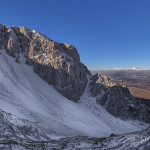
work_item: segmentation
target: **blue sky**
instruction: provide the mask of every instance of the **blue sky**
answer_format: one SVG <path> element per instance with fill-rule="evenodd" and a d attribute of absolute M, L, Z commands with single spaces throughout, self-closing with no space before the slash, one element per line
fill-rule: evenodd
<path fill-rule="evenodd" d="M 91 69 L 98 69 L 121 68 L 119 67 L 128 68 L 134 66 L 140 68 L 150 68 L 150 0 L 0 0 L 0 22 L 9 26 L 10 28 L 12 25 L 19 26 L 25 26 L 31 29 L 33 29 L 47 35 L 47 36 L 55 41 L 67 43 L 74 45 L 77 48 L 81 58 L 81 61 Z"/>

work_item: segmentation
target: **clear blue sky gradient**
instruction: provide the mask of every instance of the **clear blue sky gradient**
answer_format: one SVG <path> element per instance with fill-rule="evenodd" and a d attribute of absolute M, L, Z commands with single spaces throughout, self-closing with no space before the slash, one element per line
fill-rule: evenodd
<path fill-rule="evenodd" d="M 81 58 L 81 61 L 91 69 L 106 69 L 120 67 L 128 68 L 133 66 L 141 68 L 150 68 L 150 0 L 0 0 L 0 22 L 9 26 L 10 28 L 12 25 L 19 26 L 25 26 L 31 29 L 36 30 L 46 35 L 55 41 L 72 44 L 77 48 Z"/>

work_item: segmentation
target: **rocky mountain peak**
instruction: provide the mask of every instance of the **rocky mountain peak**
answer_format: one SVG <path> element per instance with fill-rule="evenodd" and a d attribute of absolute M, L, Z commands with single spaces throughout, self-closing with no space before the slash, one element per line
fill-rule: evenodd
<path fill-rule="evenodd" d="M 29 28 L 23 27 L 17 27 L 13 26 L 9 28 L 1 24 L 0 29 L 0 49 L 5 49 L 8 55 L 12 56 L 12 57 L 16 58 L 16 62 L 20 62 L 20 54 L 24 55 L 25 58 L 26 56 L 26 63 L 33 66 L 35 72 L 42 78 L 50 84 L 54 85 L 57 90 L 63 95 L 69 99 L 77 102 L 84 91 L 85 88 L 87 83 L 87 74 L 91 74 L 90 73 L 86 67 L 80 62 L 80 57 L 77 50 L 74 46 L 64 43 L 55 42 L 44 35 L 36 31 L 28 29 Z"/>
<path fill-rule="evenodd" d="M 135 119 L 146 122 L 150 122 L 150 109 L 138 99 L 133 97 L 130 93 L 130 92 L 126 85 L 121 83 L 115 83 L 111 82 L 109 78 L 107 76 L 100 73 L 99 73 L 91 77 L 90 91 L 92 96 L 96 98 L 97 103 L 101 105 L 106 108 L 106 110 L 115 116 L 118 117 L 125 119 Z"/>
<path fill-rule="evenodd" d="M 98 73 L 92 76 L 92 78 L 93 82 L 99 84 L 101 84 L 107 86 L 111 86 L 109 87 L 117 85 L 119 86 L 119 85 L 123 87 L 127 87 L 126 86 L 125 84 L 112 82 L 109 77 L 101 73 Z"/>
<path fill-rule="evenodd" d="M 91 88 L 91 95 L 94 97 L 100 95 L 102 94 L 100 93 L 106 92 L 110 87 L 115 86 L 119 87 L 119 86 L 124 88 L 128 88 L 127 87 L 125 84 L 119 83 L 115 83 L 111 81 L 109 77 L 101 73 L 98 73 L 94 75 L 91 77 L 91 84 L 90 82 Z"/>

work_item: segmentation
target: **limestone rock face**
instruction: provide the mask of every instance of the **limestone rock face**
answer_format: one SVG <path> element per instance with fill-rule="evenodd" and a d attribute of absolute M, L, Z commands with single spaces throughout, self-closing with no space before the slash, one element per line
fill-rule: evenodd
<path fill-rule="evenodd" d="M 24 55 L 27 59 L 26 58 L 26 63 L 33 66 L 34 70 L 39 76 L 50 84 L 54 85 L 55 88 L 63 95 L 69 99 L 73 101 L 77 102 L 84 91 L 87 83 L 87 74 L 91 74 L 90 73 L 86 67 L 80 62 L 80 58 L 78 53 L 75 47 L 71 45 L 62 43 L 55 42 L 50 39 L 44 35 L 39 33 L 39 32 L 32 30 L 30 30 L 24 27 L 17 27 L 13 26 L 11 29 L 6 26 L 0 25 L 0 48 L 1 50 L 3 45 L 5 47 L 4 48 L 9 55 L 16 58 L 16 62 L 20 62 L 19 57 L 20 59 L 20 54 Z"/>
<path fill-rule="evenodd" d="M 18 41 L 18 37 L 17 36 L 13 30 L 14 29 L 8 29 L 5 31 L 4 40 L 4 49 L 8 50 L 6 52 L 10 55 L 14 57 L 16 57 L 18 53 L 19 55 L 20 51 L 20 45 Z"/>
<path fill-rule="evenodd" d="M 99 74 L 94 75 L 91 80 L 92 80 L 91 85 L 91 95 L 94 97 L 96 97 L 97 103 L 105 107 L 108 112 L 117 117 L 119 117 L 125 119 L 135 119 L 146 122 L 150 122 L 150 109 L 138 99 L 133 97 L 130 93 L 128 89 L 125 84 L 115 83 L 111 82 L 109 78 L 108 77 L 104 75 L 99 73 Z"/>

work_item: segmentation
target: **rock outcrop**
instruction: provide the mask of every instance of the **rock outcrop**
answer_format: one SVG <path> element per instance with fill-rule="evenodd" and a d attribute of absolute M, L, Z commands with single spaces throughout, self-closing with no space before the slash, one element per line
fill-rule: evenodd
<path fill-rule="evenodd" d="M 27 58 L 26 63 L 33 66 L 34 70 L 39 76 L 50 84 L 54 86 L 62 95 L 73 101 L 77 102 L 84 91 L 87 83 L 87 74 L 91 74 L 90 73 L 86 67 L 80 62 L 80 58 L 78 53 L 75 47 L 71 45 L 55 42 L 50 39 L 44 35 L 39 33 L 39 32 L 32 30 L 30 30 L 24 27 L 17 27 L 13 26 L 12 28 L 8 28 L 7 26 L 0 25 L 0 49 L 4 48 L 8 54 L 9 55 L 16 58 L 16 62 L 20 62 L 20 54 L 22 54 Z"/>
<path fill-rule="evenodd" d="M 114 83 L 110 81 L 110 79 L 106 76 L 100 73 L 95 75 L 94 75 L 91 80 L 92 80 L 91 85 L 91 95 L 94 97 L 96 97 L 97 103 L 100 104 L 105 107 L 108 112 L 117 117 L 119 117 L 123 119 L 135 119 L 146 122 L 150 122 L 150 111 L 149 107 L 148 107 L 138 99 L 134 98 L 130 93 L 126 85 L 118 83 Z"/>

